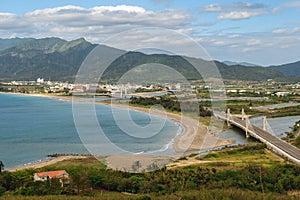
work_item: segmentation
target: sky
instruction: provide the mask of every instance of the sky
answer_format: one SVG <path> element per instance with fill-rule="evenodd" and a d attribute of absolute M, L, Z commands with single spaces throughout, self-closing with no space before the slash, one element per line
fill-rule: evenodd
<path fill-rule="evenodd" d="M 211 59 L 223 61 L 227 60 L 239 62 L 248 62 L 264 66 L 275 65 L 300 61 L 300 1 L 294 0 L 237 1 L 225 0 L 142 0 L 72 0 L 53 0 L 49 1 L 35 0 L 20 1 L 0 0 L 0 38 L 29 37 L 39 38 L 50 37 L 58 37 L 68 40 L 72 40 L 83 37 L 90 42 L 99 44 L 111 37 L 127 31 L 154 27 L 164 30 L 174 31 L 198 43 L 209 55 Z M 167 45 L 166 39 L 178 43 L 179 39 L 170 34 L 161 38 L 156 38 L 156 44 Z M 143 38 L 139 41 L 149 41 L 151 36 L 141 35 L 137 31 L 135 35 L 130 36 L 134 38 Z M 186 40 L 182 39 L 181 44 Z"/>

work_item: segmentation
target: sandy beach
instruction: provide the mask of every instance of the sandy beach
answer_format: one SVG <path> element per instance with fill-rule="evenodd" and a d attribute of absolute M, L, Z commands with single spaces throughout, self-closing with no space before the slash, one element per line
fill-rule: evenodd
<path fill-rule="evenodd" d="M 184 127 L 184 132 L 174 138 L 173 149 L 177 152 L 184 152 L 200 150 L 204 150 L 211 149 L 216 147 L 234 144 L 234 141 L 224 138 L 219 137 L 221 130 L 215 127 L 208 127 L 201 124 L 198 120 L 191 117 L 169 112 L 165 112 L 164 110 L 148 109 L 150 108 L 139 107 L 126 104 L 113 103 L 111 104 L 107 104 L 117 107 L 127 108 L 133 110 L 149 113 L 149 114 L 164 117 L 166 117 L 179 123 Z"/>
<path fill-rule="evenodd" d="M 115 103 L 115 102 L 110 103 L 98 101 L 94 103 L 101 104 L 104 104 L 138 111 L 145 112 L 150 114 L 168 118 L 177 122 L 181 124 L 184 128 L 182 133 L 178 135 L 174 138 L 173 147 L 175 152 L 184 154 L 190 151 L 203 150 L 211 149 L 217 147 L 233 144 L 235 143 L 234 141 L 224 138 L 219 137 L 221 130 L 217 128 L 212 126 L 208 127 L 200 124 L 198 119 L 174 113 L 164 111 L 164 110 L 151 109 L 143 107 L 139 107 L 126 104 Z M 28 166 L 23 166 L 17 169 L 17 170 L 29 168 L 38 168 L 46 166 L 63 160 L 75 158 L 83 158 L 80 156 L 62 156 Z M 53 98 L 70 101 L 85 101 L 81 98 L 72 98 L 72 96 L 65 96 L 49 94 L 23 94 L 17 93 L 18 95 L 35 96 Z M 118 157 L 109 157 L 111 163 L 117 163 L 121 159 Z M 112 168 L 118 168 L 118 166 L 111 165 Z M 84 102 L 93 103 L 90 101 L 86 101 Z M 149 160 L 149 157 L 144 159 Z"/>
<path fill-rule="evenodd" d="M 48 166 L 49 165 L 51 165 L 61 161 L 72 159 L 80 159 L 89 157 L 87 156 L 81 156 L 71 155 L 67 155 L 65 156 L 60 156 L 52 158 L 46 159 L 48 160 L 43 161 L 33 164 L 27 165 L 23 165 L 19 167 L 13 168 L 6 171 L 10 172 L 14 172 L 19 170 L 30 169 L 36 169 Z"/>

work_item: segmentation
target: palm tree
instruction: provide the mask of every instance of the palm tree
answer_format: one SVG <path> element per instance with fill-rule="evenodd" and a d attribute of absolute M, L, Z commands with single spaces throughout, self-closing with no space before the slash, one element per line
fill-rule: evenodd
<path fill-rule="evenodd" d="M 4 165 L 2 161 L 0 161 L 0 174 L 4 168 Z"/>

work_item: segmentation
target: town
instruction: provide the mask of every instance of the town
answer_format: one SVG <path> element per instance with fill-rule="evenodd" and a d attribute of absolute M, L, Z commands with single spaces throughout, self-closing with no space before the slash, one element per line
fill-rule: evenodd
<path fill-rule="evenodd" d="M 292 96 L 296 97 L 300 95 L 300 82 L 294 83 L 278 82 L 272 79 L 268 79 L 267 81 L 249 81 L 227 80 L 224 81 L 224 90 L 214 90 L 210 88 L 213 83 L 202 81 L 204 80 L 193 81 L 189 84 L 183 83 L 150 83 L 142 85 L 133 84 L 129 83 L 125 84 L 117 84 L 119 83 L 112 84 L 108 83 L 96 84 L 76 84 L 67 82 L 55 81 L 47 81 L 42 78 L 38 78 L 37 80 L 31 81 L 18 81 L 0 82 L 0 92 L 26 93 L 27 94 L 41 94 L 53 93 L 61 95 L 72 95 L 72 93 L 83 93 L 90 94 L 92 93 L 96 96 L 107 96 L 125 98 L 132 97 L 128 94 L 141 93 L 147 93 L 163 91 L 175 92 L 179 93 L 184 91 L 185 93 L 196 94 L 198 98 L 209 98 L 209 92 L 217 92 L 222 93 L 231 98 L 238 97 L 247 97 L 248 99 L 252 99 L 264 97 L 268 98 L 273 96 L 282 97 Z M 299 98 L 292 98 L 297 100 Z"/>

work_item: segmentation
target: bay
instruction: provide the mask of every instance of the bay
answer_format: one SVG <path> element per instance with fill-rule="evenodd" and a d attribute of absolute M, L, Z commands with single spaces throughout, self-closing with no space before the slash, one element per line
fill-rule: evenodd
<path fill-rule="evenodd" d="M 45 159 L 47 155 L 56 153 L 77 154 L 85 154 L 94 153 L 88 151 L 82 141 L 82 135 L 78 135 L 73 119 L 72 106 L 72 102 L 50 98 L 11 94 L 0 94 L 0 160 L 2 160 L 6 169 L 27 163 L 31 163 Z M 170 143 L 180 129 L 177 123 L 168 119 L 156 116 L 151 116 L 146 113 L 130 110 L 128 111 L 132 119 L 120 118 L 126 125 L 126 120 L 132 120 L 139 126 L 146 127 L 150 122 L 164 124 L 159 132 L 151 137 L 145 138 L 141 138 L 129 136 L 121 129 L 115 121 L 113 114 L 118 111 L 118 107 L 113 109 L 109 106 L 98 104 L 95 107 L 97 117 L 103 131 L 111 143 L 126 151 L 135 153 L 146 152 L 161 152 L 166 150 L 171 147 Z M 108 155 L 116 152 L 112 151 L 111 145 L 97 141 L 101 148 L 101 151 L 96 151 L 102 155 Z M 98 127 L 93 125 L 88 127 L 90 131 L 96 131 Z M 148 129 L 149 132 L 153 131 Z"/>

